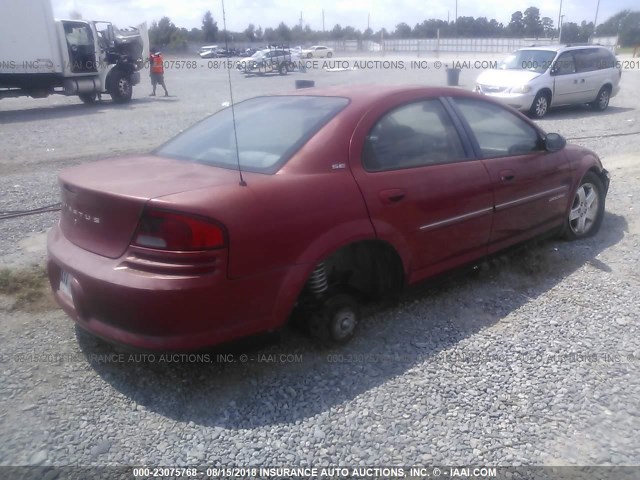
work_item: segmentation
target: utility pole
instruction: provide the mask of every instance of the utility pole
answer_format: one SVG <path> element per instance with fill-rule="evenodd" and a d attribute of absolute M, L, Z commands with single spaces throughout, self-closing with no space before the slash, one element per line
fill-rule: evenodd
<path fill-rule="evenodd" d="M 597 3 L 596 14 L 595 12 L 594 27 L 593 36 L 595 36 L 596 32 L 599 9 L 600 0 L 598 0 Z"/>
<path fill-rule="evenodd" d="M 560 42 L 560 33 L 562 18 L 562 13 L 561 15 L 562 9 L 562 0 L 560 0 L 559 12 L 558 21 L 559 35 L 558 39 Z"/>
<path fill-rule="evenodd" d="M 325 32 L 325 17 L 324 8 L 322 11 L 322 28 L 324 34 Z"/>
<path fill-rule="evenodd" d="M 301 10 L 300 14 L 299 25 L 301 30 L 302 30 L 303 24 L 303 15 Z"/>
<path fill-rule="evenodd" d="M 456 0 L 455 3 L 455 28 L 454 30 L 455 34 L 456 39 L 457 37 L 457 29 L 458 11 L 458 0 Z"/>
<path fill-rule="evenodd" d="M 368 31 L 370 28 L 370 13 L 368 13 L 367 28 Z"/>
<path fill-rule="evenodd" d="M 565 15 L 561 15 L 560 17 L 559 32 L 559 42 L 562 42 L 562 38 L 561 35 L 562 33 L 563 19 Z"/>

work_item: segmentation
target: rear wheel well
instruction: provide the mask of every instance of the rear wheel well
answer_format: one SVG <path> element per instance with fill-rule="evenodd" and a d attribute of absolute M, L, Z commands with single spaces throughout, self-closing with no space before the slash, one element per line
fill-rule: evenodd
<path fill-rule="evenodd" d="M 397 296 L 404 286 L 405 280 L 405 273 L 401 258 L 393 247 L 385 242 L 377 240 L 369 240 L 352 243 L 340 248 L 322 261 L 319 265 L 324 264 L 327 281 L 327 294 L 340 293 L 351 293 L 365 301 L 373 301 L 388 297 Z M 308 281 L 301 294 L 301 300 L 313 298 L 318 296 Z"/>

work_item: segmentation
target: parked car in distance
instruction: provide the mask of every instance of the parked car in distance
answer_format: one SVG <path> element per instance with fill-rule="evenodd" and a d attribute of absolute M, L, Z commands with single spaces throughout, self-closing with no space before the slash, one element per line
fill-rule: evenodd
<path fill-rule="evenodd" d="M 323 57 L 330 58 L 333 56 L 334 52 L 332 48 L 324 46 L 312 46 L 301 50 L 301 57 L 311 58 L 316 57 L 325 58 Z"/>
<path fill-rule="evenodd" d="M 207 46 L 202 46 L 199 52 L 199 56 L 204 59 L 215 58 L 219 57 L 218 53 L 220 49 L 217 45 L 211 45 Z"/>
<path fill-rule="evenodd" d="M 247 74 L 263 75 L 269 73 L 277 73 L 284 75 L 296 68 L 296 64 L 300 60 L 298 56 L 292 54 L 290 51 L 282 49 L 266 49 L 255 52 L 250 58 L 238 62 L 236 68 L 237 70 Z"/>
<path fill-rule="evenodd" d="M 614 55 L 607 48 L 597 45 L 531 47 L 518 50 L 504 60 L 497 69 L 484 71 L 477 79 L 475 91 L 488 95 L 516 109 L 528 112 L 533 118 L 543 118 L 551 107 L 576 104 L 590 104 L 594 110 L 601 111 L 607 108 L 611 97 L 615 96 L 619 91 L 621 72 Z"/>
<path fill-rule="evenodd" d="M 361 305 L 399 292 L 402 288 L 543 234 L 558 234 L 577 240 L 597 233 L 603 218 L 609 177 L 594 151 L 567 144 L 559 134 L 547 133 L 523 115 L 487 97 L 459 89 L 398 86 L 357 86 L 349 85 L 249 99 L 222 110 L 191 127 L 149 154 L 93 162 L 67 169 L 59 175 L 62 209 L 60 221 L 48 234 L 48 276 L 57 302 L 82 328 L 109 341 L 146 349 L 189 350 L 279 328 L 292 316 L 303 320 L 310 334 L 324 343 L 344 343 L 354 335 Z"/>

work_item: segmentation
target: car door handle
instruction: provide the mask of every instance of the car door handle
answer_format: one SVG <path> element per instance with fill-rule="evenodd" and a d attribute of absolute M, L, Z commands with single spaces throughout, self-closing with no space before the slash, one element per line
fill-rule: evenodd
<path fill-rule="evenodd" d="M 379 196 L 383 204 L 387 204 L 396 203 L 404 199 L 405 195 L 405 191 L 401 189 L 390 189 L 384 190 L 379 192 Z"/>
<path fill-rule="evenodd" d="M 512 181 L 515 177 L 514 172 L 511 170 L 504 170 L 500 172 L 500 177 L 503 182 L 505 182 Z"/>

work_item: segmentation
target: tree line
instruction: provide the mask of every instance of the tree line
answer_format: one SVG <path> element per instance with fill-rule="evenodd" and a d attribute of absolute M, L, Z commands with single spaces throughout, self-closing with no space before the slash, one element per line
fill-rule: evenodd
<path fill-rule="evenodd" d="M 558 38 L 559 30 L 551 17 L 540 17 L 540 10 L 535 7 L 529 7 L 523 12 L 518 10 L 512 14 L 510 22 L 506 25 L 493 19 L 489 20 L 485 17 L 460 16 L 455 22 L 436 19 L 425 20 L 412 27 L 406 23 L 399 23 L 392 32 L 383 28 L 374 32 L 371 28 L 361 31 L 351 26 L 343 26 L 336 24 L 332 29 L 324 31 L 312 30 L 309 25 L 290 27 L 282 21 L 276 28 L 264 28 L 250 24 L 243 32 L 221 31 L 209 10 L 203 15 L 201 28 L 179 28 L 166 16 L 153 22 L 149 30 L 150 41 L 152 45 L 177 51 L 186 50 L 189 43 L 240 42 L 285 43 L 294 45 L 313 43 L 329 40 L 362 40 L 434 38 L 438 35 L 442 38 L 485 38 L 500 37 L 523 38 Z M 619 35 L 619 43 L 623 46 L 634 46 L 640 44 L 640 11 L 623 10 L 594 28 L 593 22 L 583 21 L 579 24 L 572 22 L 563 22 L 560 41 L 568 43 L 587 42 L 591 36 L 610 36 Z"/>

